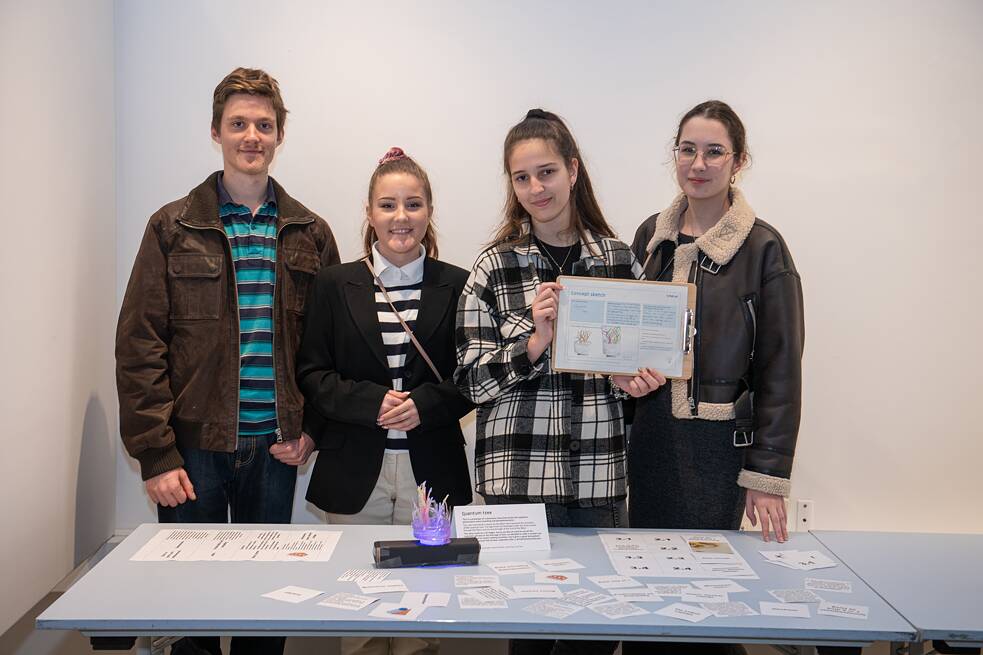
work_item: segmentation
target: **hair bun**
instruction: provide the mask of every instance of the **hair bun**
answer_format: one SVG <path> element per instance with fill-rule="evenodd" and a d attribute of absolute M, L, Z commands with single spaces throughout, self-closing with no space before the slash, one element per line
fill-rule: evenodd
<path fill-rule="evenodd" d="M 396 161 L 409 158 L 401 148 L 392 146 L 378 162 L 378 165 L 382 165 L 392 161 Z"/>
<path fill-rule="evenodd" d="M 527 113 L 525 119 L 532 119 L 553 120 L 554 115 L 540 108 L 531 108 Z"/>

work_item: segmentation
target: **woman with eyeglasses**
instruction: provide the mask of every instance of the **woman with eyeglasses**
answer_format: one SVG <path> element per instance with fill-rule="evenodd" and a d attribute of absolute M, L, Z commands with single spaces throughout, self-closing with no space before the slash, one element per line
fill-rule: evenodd
<path fill-rule="evenodd" d="M 801 358 L 804 341 L 803 304 L 800 280 L 787 246 L 775 227 L 759 219 L 735 183 L 738 175 L 750 162 L 744 126 L 735 112 L 725 102 L 708 101 L 695 106 L 682 117 L 674 139 L 675 173 L 681 192 L 665 210 L 648 218 L 638 229 L 632 246 L 648 280 L 696 283 L 697 289 L 697 325 L 693 379 L 675 381 L 638 401 L 629 440 L 629 517 L 631 527 L 679 529 L 739 529 L 743 511 L 768 542 L 772 529 L 779 543 L 788 539 L 784 498 L 789 495 L 791 470 L 800 418 Z M 626 642 L 624 652 L 659 652 L 651 643 L 637 649 Z M 708 645 L 700 645 L 699 652 L 708 652 Z M 676 644 L 670 652 L 681 652 Z"/>

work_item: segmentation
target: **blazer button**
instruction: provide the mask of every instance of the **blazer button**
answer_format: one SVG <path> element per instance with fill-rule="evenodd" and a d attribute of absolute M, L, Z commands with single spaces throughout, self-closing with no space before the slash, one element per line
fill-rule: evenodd
<path fill-rule="evenodd" d="M 580 450 L 581 446 L 581 444 L 579 440 L 573 440 L 575 441 L 571 441 L 569 448 L 571 451 L 576 452 Z"/>

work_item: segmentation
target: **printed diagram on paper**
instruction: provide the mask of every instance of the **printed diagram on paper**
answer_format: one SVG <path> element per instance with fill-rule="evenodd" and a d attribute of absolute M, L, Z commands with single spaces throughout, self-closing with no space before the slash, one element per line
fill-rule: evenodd
<path fill-rule="evenodd" d="M 556 370 L 615 373 L 635 373 L 641 367 L 651 367 L 670 377 L 683 377 L 685 364 L 684 339 L 687 328 L 689 292 L 688 286 L 564 276 L 560 281 L 563 285 L 557 312 L 556 341 L 553 352 Z"/>
<path fill-rule="evenodd" d="M 160 530 L 135 554 L 131 557 L 131 561 L 311 561 L 324 562 L 329 560 L 340 538 L 341 532 L 325 530 L 276 530 L 198 529 L 165 529 Z"/>
<path fill-rule="evenodd" d="M 620 575 L 631 577 L 704 578 L 733 578 L 758 579 L 758 575 L 723 535 L 718 533 L 682 533 L 660 532 L 656 533 L 606 533 L 599 535 L 615 571 Z"/>

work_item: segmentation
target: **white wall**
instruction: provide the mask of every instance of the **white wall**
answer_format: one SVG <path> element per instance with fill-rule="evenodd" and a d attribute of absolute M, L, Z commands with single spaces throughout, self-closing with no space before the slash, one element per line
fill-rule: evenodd
<path fill-rule="evenodd" d="M 983 103 L 983 5 L 977 2 L 855 2 L 551 3 L 510 2 L 324 3 L 311 0 L 272 5 L 252 0 L 199 3 L 119 2 L 117 8 L 119 192 L 117 301 L 148 215 L 160 205 L 181 195 L 221 163 L 208 135 L 211 90 L 236 64 L 264 67 L 279 78 L 291 113 L 275 174 L 294 195 L 329 219 L 348 259 L 357 255 L 363 198 L 374 161 L 391 145 L 401 145 L 427 167 L 434 183 L 444 258 L 467 268 L 497 220 L 503 196 L 501 144 L 508 127 L 534 105 L 565 115 L 579 140 L 608 218 L 628 241 L 640 220 L 665 206 L 674 194 L 667 144 L 681 113 L 711 96 L 729 101 L 746 120 L 755 164 L 743 183 L 753 207 L 785 235 L 803 277 L 807 307 L 804 414 L 792 496 L 814 499 L 816 528 L 983 531 L 983 487 L 976 482 L 983 448 L 975 407 L 979 393 L 981 310 L 976 302 L 983 265 L 972 249 L 980 235 L 978 155 L 983 149 L 977 114 Z M 131 460 L 119 457 L 117 524 L 122 527 L 153 519 Z"/>
<path fill-rule="evenodd" d="M 114 161 L 113 6 L 110 0 L 81 4 L 65 0 L 26 2 L 3 0 L 0 4 L 0 77 L 3 81 L 1 110 L 4 144 L 0 167 L 0 195 L 3 199 L 4 238 L 0 239 L 0 299 L 5 317 L 0 322 L 0 414 L 3 418 L 4 454 L 0 461 L 0 523 L 4 532 L 0 547 L 0 634 L 4 631 L 82 559 L 91 554 L 113 532 L 115 517 L 116 400 L 112 369 L 116 268 Z"/>

